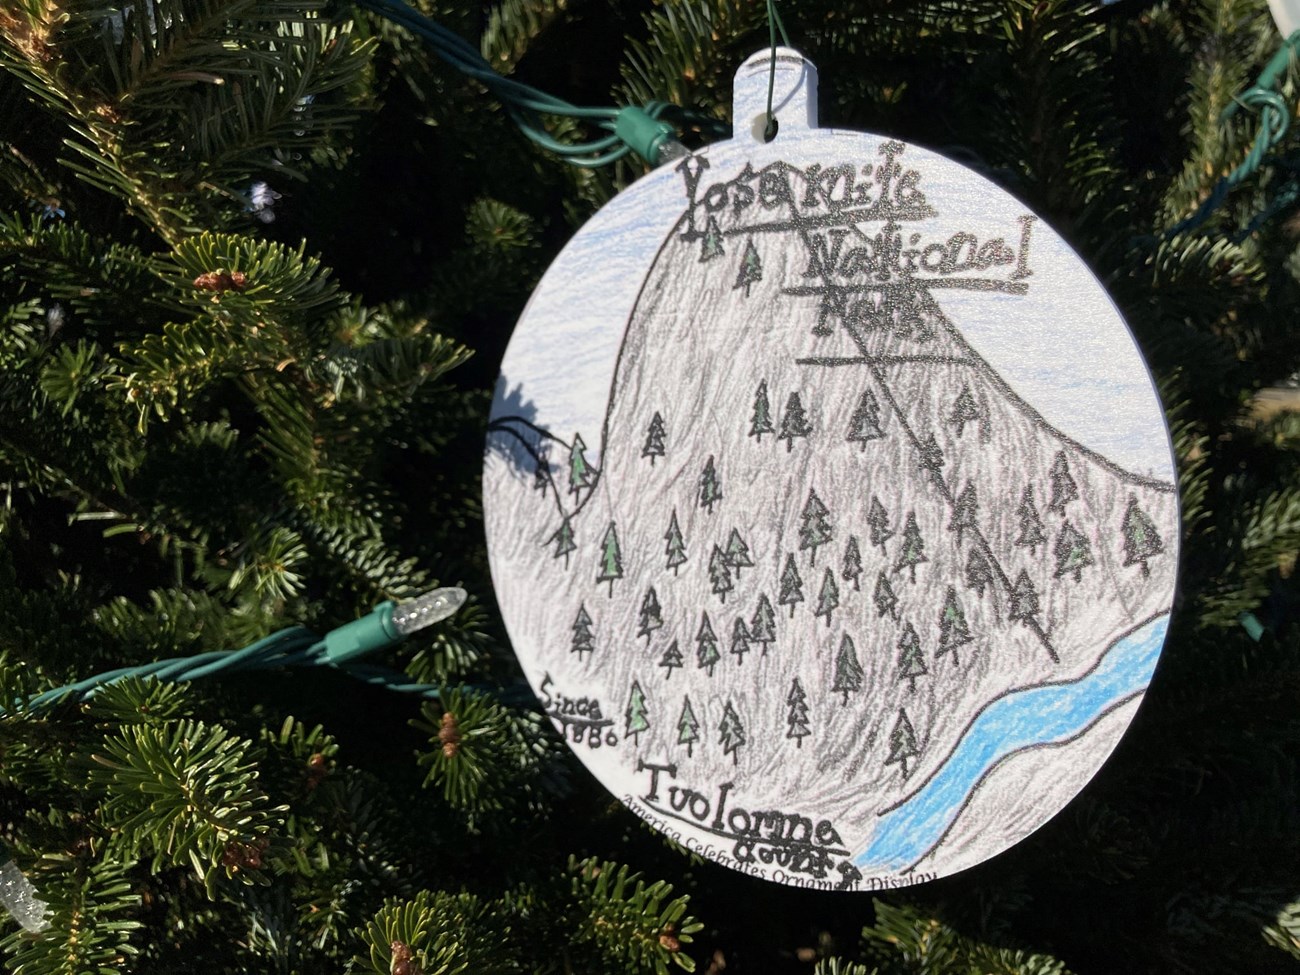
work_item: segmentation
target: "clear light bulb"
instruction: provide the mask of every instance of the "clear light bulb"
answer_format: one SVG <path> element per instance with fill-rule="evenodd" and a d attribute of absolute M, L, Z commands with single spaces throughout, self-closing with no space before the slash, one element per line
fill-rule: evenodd
<path fill-rule="evenodd" d="M 37 895 L 35 887 L 20 870 L 13 860 L 7 860 L 0 868 L 0 903 L 27 932 L 39 933 L 49 926 L 49 921 L 45 919 L 46 905 Z"/>
<path fill-rule="evenodd" d="M 448 587 L 434 590 L 398 605 L 393 609 L 391 621 L 395 630 L 404 637 L 452 615 L 465 603 L 468 595 L 464 589 L 457 587 Z"/>
<path fill-rule="evenodd" d="M 1296 30 L 1300 29 L 1300 0 L 1268 0 L 1271 13 L 1283 38 L 1289 38 Z"/>

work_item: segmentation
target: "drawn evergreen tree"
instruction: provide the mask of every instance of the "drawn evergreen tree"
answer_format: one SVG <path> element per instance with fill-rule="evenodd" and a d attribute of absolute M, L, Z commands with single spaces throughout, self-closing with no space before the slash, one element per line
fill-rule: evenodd
<path fill-rule="evenodd" d="M 973 531 L 977 528 L 978 503 L 975 489 L 972 483 L 968 481 L 963 490 L 955 500 L 951 519 L 947 529 L 957 532 L 957 544 L 961 546 L 963 532 L 968 530 Z"/>
<path fill-rule="evenodd" d="M 930 433 L 919 446 L 920 455 L 918 465 L 920 469 L 929 473 L 936 481 L 940 480 L 940 472 L 945 463 L 943 452 L 933 433 Z"/>
<path fill-rule="evenodd" d="M 792 451 L 794 439 L 808 436 L 812 431 L 811 427 L 797 392 L 791 392 L 782 416 L 778 439 L 786 440 L 788 453 Z"/>
<path fill-rule="evenodd" d="M 675 508 L 672 513 L 668 530 L 664 536 L 666 543 L 667 568 L 672 568 L 675 577 L 678 573 L 679 567 L 687 561 L 686 546 L 679 527 Z"/>
<path fill-rule="evenodd" d="M 705 507 L 711 515 L 714 504 L 723 498 L 714 463 L 714 458 L 711 454 L 701 475 L 699 486 L 699 507 Z"/>
<path fill-rule="evenodd" d="M 833 612 L 839 605 L 839 590 L 834 575 L 833 570 L 827 567 L 824 573 L 823 581 L 814 615 L 818 617 L 825 617 L 828 629 L 831 625 Z"/>
<path fill-rule="evenodd" d="M 870 540 L 872 545 L 880 548 L 884 555 L 886 551 L 885 543 L 896 534 L 889 526 L 889 517 L 887 511 L 874 495 L 870 503 L 867 520 L 870 530 Z"/>
<path fill-rule="evenodd" d="M 623 567 L 621 559 L 621 553 L 617 536 L 615 522 L 611 521 L 601 544 L 601 553 L 597 582 L 607 581 L 609 585 L 609 594 L 612 599 L 613 582 L 623 576 Z"/>
<path fill-rule="evenodd" d="M 868 389 L 863 392 L 850 420 L 847 440 L 851 442 L 859 442 L 864 452 L 868 441 L 885 437 L 880 424 L 880 405 L 872 391 Z"/>
<path fill-rule="evenodd" d="M 750 429 L 748 435 L 756 438 L 761 443 L 763 434 L 774 433 L 775 429 L 772 423 L 766 380 L 762 380 L 756 390 Z"/>
<path fill-rule="evenodd" d="M 1121 528 L 1123 538 L 1124 566 L 1139 564 L 1143 577 L 1149 577 L 1148 560 L 1164 551 L 1163 542 L 1150 518 L 1138 505 L 1136 497 L 1131 497 L 1124 516 Z"/>
<path fill-rule="evenodd" d="M 1046 542 L 1046 537 L 1042 523 L 1037 512 L 1034 500 L 1032 485 L 1027 485 L 1023 491 L 1020 503 L 1016 513 L 1019 521 L 1019 533 L 1015 541 L 1016 546 L 1030 548 L 1031 555 L 1036 554 L 1037 546 Z"/>
<path fill-rule="evenodd" d="M 657 410 L 651 420 L 641 455 L 643 457 L 649 457 L 653 467 L 656 457 L 665 456 L 665 428 L 663 418 Z"/>
<path fill-rule="evenodd" d="M 733 290 L 744 287 L 745 298 L 749 298 L 752 285 L 763 279 L 762 267 L 759 255 L 752 240 L 747 240 L 745 249 L 742 256 L 740 269 Z"/>
<path fill-rule="evenodd" d="M 916 687 L 916 679 L 928 673 L 918 635 L 910 622 L 905 622 L 903 632 L 896 646 L 899 651 L 897 661 L 899 668 L 898 680 L 909 680 L 909 690 L 914 692 Z"/>
<path fill-rule="evenodd" d="M 1067 504 L 1078 497 L 1077 485 L 1070 472 L 1068 462 L 1064 451 L 1059 451 L 1055 457 L 1050 471 L 1051 487 L 1051 498 L 1049 509 L 1063 516 Z"/>
<path fill-rule="evenodd" d="M 1067 573 L 1072 575 L 1076 583 L 1081 581 L 1081 569 L 1094 563 L 1089 540 L 1067 520 L 1063 526 L 1054 547 L 1056 562 L 1054 577 L 1059 578 Z"/>
<path fill-rule="evenodd" d="M 708 565 L 708 571 L 713 593 L 718 596 L 724 604 L 727 593 L 733 589 L 734 585 L 726 559 L 722 551 L 718 546 L 714 544 Z"/>
<path fill-rule="evenodd" d="M 591 489 L 596 471 L 590 465 L 585 454 L 586 446 L 579 434 L 575 433 L 569 455 L 569 491 L 576 496 L 583 489 Z"/>
<path fill-rule="evenodd" d="M 846 545 L 841 576 L 846 582 L 851 582 L 855 591 L 860 591 L 859 579 L 863 571 L 858 541 L 856 537 L 851 535 Z"/>
<path fill-rule="evenodd" d="M 654 588 L 650 587 L 644 596 L 640 611 L 638 636 L 645 636 L 648 646 L 652 632 L 664 625 L 661 614 L 661 608 Z"/>
<path fill-rule="evenodd" d="M 738 764 L 738 750 L 746 744 L 745 732 L 739 717 L 730 700 L 725 705 L 723 718 L 719 726 L 720 741 L 723 746 L 724 755 L 729 754 L 733 755 L 733 764 Z"/>
<path fill-rule="evenodd" d="M 700 669 L 706 669 L 708 676 L 712 677 L 714 668 L 721 658 L 717 643 L 717 639 L 708 616 L 704 612 L 701 625 L 696 637 L 697 647 L 697 664 Z"/>
<path fill-rule="evenodd" d="M 832 527 L 828 518 L 829 512 L 813 488 L 811 489 L 801 514 L 801 525 L 799 529 L 800 550 L 810 549 L 810 564 L 815 564 L 816 551 L 818 547 L 830 541 L 832 536 Z"/>
<path fill-rule="evenodd" d="M 753 562 L 747 545 L 736 528 L 732 528 L 723 556 L 727 566 L 734 570 L 737 580 L 740 576 L 742 568 L 753 566 Z"/>
<path fill-rule="evenodd" d="M 625 735 L 633 739 L 634 744 L 639 743 L 639 735 L 650 727 L 647 712 L 647 704 L 643 690 L 637 681 L 633 680 L 630 691 L 629 701 L 625 710 Z"/>
<path fill-rule="evenodd" d="M 534 477 L 533 487 L 537 490 L 544 492 L 550 488 L 550 467 L 547 459 L 545 446 L 541 446 L 535 456 Z"/>
<path fill-rule="evenodd" d="M 581 603 L 578 613 L 572 626 L 573 634 L 571 645 L 571 652 L 578 654 L 581 661 L 583 652 L 589 653 L 594 650 L 594 635 L 592 629 L 593 621 Z"/>
<path fill-rule="evenodd" d="M 974 548 L 969 555 L 965 569 L 965 578 L 966 586 L 976 591 L 978 597 L 983 598 L 985 591 L 993 586 L 994 580 L 993 570 L 985 555 L 979 548 Z"/>
<path fill-rule="evenodd" d="M 864 675 L 864 671 L 857 659 L 855 646 L 849 634 L 844 633 L 835 662 L 831 692 L 843 692 L 843 704 L 847 705 L 849 693 L 861 691 Z"/>
<path fill-rule="evenodd" d="M 948 587 L 939 619 L 940 637 L 935 654 L 936 659 L 952 651 L 954 662 L 959 664 L 959 660 L 956 652 L 957 648 L 974 640 L 954 587 Z"/>
<path fill-rule="evenodd" d="M 950 424 L 956 426 L 958 438 L 962 436 L 966 424 L 981 419 L 980 412 L 968 386 L 964 385 L 956 400 L 949 418 Z"/>
<path fill-rule="evenodd" d="M 796 604 L 805 600 L 802 590 L 802 580 L 798 573 L 793 554 L 787 556 L 787 561 L 780 580 L 780 587 L 777 604 L 790 606 L 790 615 L 793 619 Z"/>
<path fill-rule="evenodd" d="M 786 737 L 795 739 L 797 748 L 801 748 L 802 738 L 811 733 L 809 722 L 808 707 L 806 694 L 796 676 L 793 681 L 786 701 L 788 708 Z"/>
<path fill-rule="evenodd" d="M 905 781 L 911 775 L 908 766 L 909 760 L 919 757 L 920 752 L 914 729 L 904 709 L 900 708 L 898 717 L 889 738 L 889 753 L 884 765 L 900 764 Z"/>
<path fill-rule="evenodd" d="M 1022 569 L 1013 585 L 1009 600 L 1008 617 L 1010 621 L 1021 621 L 1027 626 L 1032 626 L 1039 611 L 1039 604 L 1038 595 L 1030 579 L 1026 570 Z"/>
<path fill-rule="evenodd" d="M 710 215 L 701 241 L 702 247 L 701 251 L 700 262 L 706 262 L 725 253 L 724 244 L 724 238 L 716 217 Z"/>
<path fill-rule="evenodd" d="M 552 557 L 557 558 L 564 557 L 566 571 L 569 566 L 569 555 L 577 548 L 571 521 L 571 516 L 565 516 L 560 526 L 548 539 L 547 544 L 555 544 L 556 549 Z"/>
<path fill-rule="evenodd" d="M 914 513 L 909 512 L 904 529 L 897 561 L 892 570 L 897 572 L 905 568 L 909 569 L 912 583 L 916 581 L 915 572 L 916 566 L 929 561 L 928 557 L 924 553 L 924 542 L 920 534 Z"/>
<path fill-rule="evenodd" d="M 732 640 L 730 651 L 737 656 L 738 664 L 743 664 L 744 654 L 750 651 L 750 636 L 743 618 L 737 617 L 734 622 Z"/>
<path fill-rule="evenodd" d="M 766 656 L 769 646 L 775 642 L 775 618 L 772 605 L 765 594 L 760 594 L 758 605 L 751 619 L 749 627 L 750 641 L 762 644 L 762 654 Z"/>
<path fill-rule="evenodd" d="M 699 740 L 699 722 L 690 703 L 688 696 L 684 696 L 682 712 L 677 723 L 678 736 L 677 744 L 687 746 L 688 757 L 693 754 L 693 744 Z"/>
<path fill-rule="evenodd" d="M 898 599 L 885 573 L 880 572 L 873 595 L 873 599 L 879 618 L 888 617 L 898 620 L 897 608 Z"/>
<path fill-rule="evenodd" d="M 666 669 L 665 680 L 669 679 L 674 668 L 679 668 L 683 666 L 683 659 L 679 647 L 678 642 L 675 640 L 671 642 L 662 655 L 658 665 Z"/>

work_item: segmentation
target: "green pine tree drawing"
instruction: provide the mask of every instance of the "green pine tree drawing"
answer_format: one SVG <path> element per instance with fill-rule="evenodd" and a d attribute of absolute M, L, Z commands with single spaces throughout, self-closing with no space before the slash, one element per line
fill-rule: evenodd
<path fill-rule="evenodd" d="M 634 680 L 631 685 L 628 703 L 625 710 L 625 735 L 633 740 L 634 745 L 639 742 L 639 735 L 649 729 L 647 702 L 643 690 L 638 682 Z"/>
<path fill-rule="evenodd" d="M 1121 527 L 1121 532 L 1123 540 L 1124 566 L 1139 565 L 1144 578 L 1150 576 L 1148 560 L 1164 552 L 1164 544 L 1150 518 L 1139 506 L 1136 499 L 1131 497 L 1127 506 Z"/>
<path fill-rule="evenodd" d="M 851 583 L 855 592 L 860 590 L 860 580 L 863 570 L 859 545 L 857 537 L 851 535 L 847 541 L 841 574 L 844 580 Z"/>
<path fill-rule="evenodd" d="M 553 558 L 563 557 L 565 561 L 565 569 L 569 568 L 569 556 L 577 547 L 575 540 L 570 516 L 565 516 L 557 530 L 547 539 L 547 544 L 553 544 L 557 547 L 553 553 Z"/>
<path fill-rule="evenodd" d="M 817 548 L 831 540 L 833 531 L 829 518 L 829 512 L 813 488 L 809 494 L 801 513 L 801 521 L 799 532 L 801 550 L 810 550 L 810 564 L 815 564 Z"/>
<path fill-rule="evenodd" d="M 609 594 L 612 599 L 614 581 L 623 577 L 624 571 L 615 522 L 611 521 L 602 540 L 598 571 L 597 582 L 609 582 Z"/>
<path fill-rule="evenodd" d="M 712 591 L 725 604 L 726 594 L 734 589 L 734 582 L 725 555 L 718 546 L 714 544 L 708 565 L 708 570 Z"/>
<path fill-rule="evenodd" d="M 737 617 L 734 622 L 731 648 L 731 652 L 736 656 L 738 664 L 743 664 L 744 655 L 750 650 L 750 635 L 743 618 Z"/>
<path fill-rule="evenodd" d="M 1031 555 L 1036 554 L 1037 546 L 1046 542 L 1046 535 L 1035 505 L 1032 484 L 1024 488 L 1017 512 L 1019 532 L 1014 544 L 1021 547 L 1029 547 Z"/>
<path fill-rule="evenodd" d="M 885 435 L 880 423 L 880 404 L 869 388 L 863 392 L 850 420 L 849 430 L 847 436 L 847 441 L 860 443 L 861 450 L 865 451 L 868 442 L 885 437 Z"/>
<path fill-rule="evenodd" d="M 718 648 L 716 635 L 706 612 L 702 614 L 702 622 L 696 636 L 697 648 L 697 663 L 699 668 L 706 670 L 708 676 L 712 677 L 716 664 L 722 659 Z"/>
<path fill-rule="evenodd" d="M 833 570 L 827 567 L 824 572 L 823 581 L 814 615 L 825 618 L 828 630 L 832 623 L 833 612 L 839 605 L 839 591 Z"/>
<path fill-rule="evenodd" d="M 898 679 L 909 681 L 909 691 L 915 692 L 917 678 L 928 673 L 918 634 L 910 622 L 905 622 L 902 634 L 896 646 L 899 651 L 897 661 L 899 669 Z"/>
<path fill-rule="evenodd" d="M 675 577 L 679 569 L 688 559 L 685 543 L 678 522 L 676 508 L 671 515 L 669 528 L 663 537 L 666 542 L 665 554 L 667 558 L 666 567 L 672 569 Z"/>
<path fill-rule="evenodd" d="M 714 505 L 723 498 L 716 470 L 714 457 L 710 455 L 700 477 L 698 498 L 699 506 L 705 508 L 711 515 Z"/>
<path fill-rule="evenodd" d="M 658 666 L 665 668 L 665 680 L 670 679 L 674 669 L 683 667 L 683 658 L 679 648 L 678 642 L 674 639 L 667 647 L 661 657 Z"/>
<path fill-rule="evenodd" d="M 701 254 L 699 260 L 704 263 L 717 257 L 724 255 L 724 236 L 715 216 L 709 216 L 705 231 L 701 238 Z"/>
<path fill-rule="evenodd" d="M 760 257 L 754 245 L 752 240 L 747 240 L 738 275 L 733 289 L 744 288 L 744 297 L 749 298 L 752 285 L 763 279 L 763 272 Z"/>
<path fill-rule="evenodd" d="M 812 432 L 812 428 L 798 393 L 793 391 L 789 397 L 781 419 L 781 423 L 778 438 L 787 442 L 787 452 L 792 452 L 794 439 L 807 438 Z"/>
<path fill-rule="evenodd" d="M 955 589 L 951 586 L 947 588 L 943 607 L 940 613 L 939 621 L 940 635 L 939 644 L 935 652 L 935 660 L 951 651 L 954 663 L 958 663 L 957 648 L 971 642 L 973 638 Z"/>
<path fill-rule="evenodd" d="M 733 528 L 730 533 L 723 555 L 727 566 L 734 571 L 736 578 L 739 579 L 743 568 L 750 567 L 754 565 L 748 546 L 737 529 Z"/>
<path fill-rule="evenodd" d="M 653 415 L 648 429 L 641 456 L 649 458 L 652 466 L 653 466 L 657 457 L 665 456 L 665 425 L 661 415 L 657 410 Z"/>
<path fill-rule="evenodd" d="M 700 740 L 699 732 L 700 724 L 688 697 L 684 696 L 682 710 L 677 723 L 677 744 L 686 746 L 688 758 L 693 755 L 693 745 Z"/>
<path fill-rule="evenodd" d="M 916 733 L 904 709 L 900 708 L 898 716 L 889 737 L 889 752 L 884 765 L 899 764 L 905 781 L 910 775 L 908 762 L 920 756 Z"/>
<path fill-rule="evenodd" d="M 1062 527 L 1054 547 L 1056 562 L 1054 577 L 1059 578 L 1067 574 L 1071 575 L 1076 583 L 1081 581 L 1082 569 L 1094 563 L 1089 540 L 1067 520 Z"/>
<path fill-rule="evenodd" d="M 571 652 L 578 654 L 581 660 L 583 653 L 589 653 L 594 650 L 594 634 L 592 630 L 593 620 L 585 609 L 585 605 L 580 605 L 575 621 L 572 626 L 573 634 L 571 645 Z"/>
<path fill-rule="evenodd" d="M 763 435 L 774 432 L 771 415 L 766 381 L 762 380 L 756 390 L 749 432 L 749 436 L 753 437 L 761 443 Z"/>
<path fill-rule="evenodd" d="M 760 594 L 757 606 L 750 622 L 749 631 L 751 642 L 756 642 L 762 644 L 762 655 L 766 656 L 770 645 L 776 641 L 774 610 L 766 594 Z"/>
<path fill-rule="evenodd" d="M 723 747 L 723 754 L 733 756 L 733 764 L 738 764 L 738 752 L 747 742 L 744 728 L 732 703 L 729 699 L 725 705 L 723 717 L 719 726 L 719 740 Z"/>
<path fill-rule="evenodd" d="M 790 606 L 790 617 L 793 618 L 796 605 L 804 600 L 802 589 L 802 580 L 798 572 L 793 555 L 788 555 L 785 567 L 780 578 L 780 587 L 778 597 L 778 604 Z"/>
<path fill-rule="evenodd" d="M 857 658 L 854 642 L 846 632 L 842 637 L 839 650 L 835 660 L 834 671 L 831 690 L 843 694 L 843 704 L 847 706 L 849 694 L 861 691 L 863 683 L 864 672 Z"/>
<path fill-rule="evenodd" d="M 1051 498 L 1048 509 L 1063 517 L 1068 503 L 1078 498 L 1078 490 L 1077 485 L 1071 474 L 1065 451 L 1059 451 L 1055 456 L 1050 472 Z"/>
<path fill-rule="evenodd" d="M 966 586 L 975 591 L 980 598 L 984 597 L 986 590 L 991 591 L 994 583 L 994 575 L 993 570 L 987 558 L 979 548 L 973 548 L 970 553 L 967 560 L 964 577 Z"/>
<path fill-rule="evenodd" d="M 897 558 L 892 571 L 897 572 L 905 568 L 909 570 L 911 583 L 916 583 L 916 566 L 928 562 L 928 558 L 925 554 L 925 547 L 913 512 L 908 513 Z"/>
<path fill-rule="evenodd" d="M 639 616 L 638 636 L 645 636 L 648 646 L 653 632 L 663 626 L 662 611 L 655 589 L 650 586 L 643 599 Z"/>
<path fill-rule="evenodd" d="M 974 486 L 968 481 L 960 495 L 955 500 L 948 529 L 955 532 L 957 536 L 957 544 L 961 546 L 964 532 L 977 530 L 978 502 Z"/>
<path fill-rule="evenodd" d="M 597 471 L 590 464 L 586 457 L 586 446 L 580 435 L 575 432 L 569 455 L 569 491 L 577 496 L 581 490 L 592 488 Z"/>
<path fill-rule="evenodd" d="M 796 740 L 796 748 L 801 748 L 803 738 L 811 734 L 809 719 L 809 708 L 806 694 L 797 677 L 792 680 L 791 687 L 786 700 L 788 711 L 786 720 L 787 724 L 786 738 Z"/>
<path fill-rule="evenodd" d="M 869 507 L 867 519 L 870 531 L 870 540 L 872 545 L 880 548 L 882 554 L 886 554 L 886 542 L 896 534 L 889 526 L 889 517 L 887 511 L 878 499 L 873 495 Z"/>

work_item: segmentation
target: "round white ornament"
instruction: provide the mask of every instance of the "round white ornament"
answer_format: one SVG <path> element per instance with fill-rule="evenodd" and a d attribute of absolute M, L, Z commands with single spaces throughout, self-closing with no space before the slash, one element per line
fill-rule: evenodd
<path fill-rule="evenodd" d="M 521 665 L 548 714 L 593 774 L 636 813 L 691 851 L 754 875 L 807 888 L 876 889 L 921 882 L 976 864 L 1015 843 L 1059 811 L 1101 765 L 1136 711 L 1163 643 L 1175 583 L 1179 516 L 1172 455 L 1160 405 L 1126 324 L 1078 256 L 1037 217 L 996 185 L 939 154 L 870 134 L 816 128 L 816 70 L 794 50 L 776 51 L 776 138 L 763 142 L 770 52 L 751 57 L 735 77 L 735 137 L 650 173 L 600 211 L 557 257 L 526 308 L 503 361 L 485 457 L 484 502 L 494 587 Z"/>

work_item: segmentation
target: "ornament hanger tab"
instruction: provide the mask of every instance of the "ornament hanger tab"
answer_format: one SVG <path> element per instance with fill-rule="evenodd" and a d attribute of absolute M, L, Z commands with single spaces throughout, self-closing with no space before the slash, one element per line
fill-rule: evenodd
<path fill-rule="evenodd" d="M 733 103 L 734 130 L 737 141 L 765 142 L 764 133 L 767 125 L 768 87 L 772 63 L 775 58 L 775 75 L 772 111 L 782 132 L 818 128 L 817 106 L 818 78 L 816 67 L 799 52 L 789 47 L 764 48 L 750 57 L 742 64 L 735 77 Z"/>

